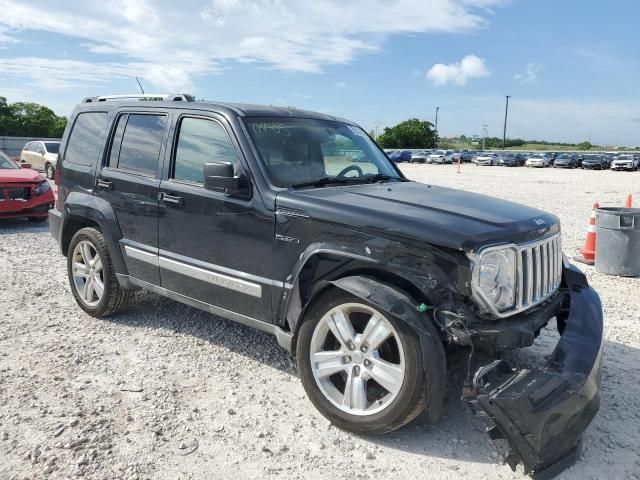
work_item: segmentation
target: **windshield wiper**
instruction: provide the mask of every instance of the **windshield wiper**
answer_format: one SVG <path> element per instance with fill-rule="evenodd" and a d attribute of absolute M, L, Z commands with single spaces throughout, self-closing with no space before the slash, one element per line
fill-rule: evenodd
<path fill-rule="evenodd" d="M 372 175 L 368 175 L 356 177 L 334 177 L 326 176 L 312 181 L 293 184 L 292 183 L 291 188 L 300 188 L 316 186 L 321 186 L 333 184 L 363 183 L 374 183 L 393 179 L 401 181 L 406 181 L 406 179 L 385 174 L 374 174 Z"/>
<path fill-rule="evenodd" d="M 380 182 L 388 180 L 392 180 L 405 181 L 403 178 L 386 174 L 379 173 L 364 177 L 369 183 L 373 183 Z"/>
<path fill-rule="evenodd" d="M 311 181 L 292 184 L 290 188 L 299 188 L 317 186 L 322 186 L 332 184 L 341 184 L 348 183 L 353 180 L 353 178 L 341 177 L 335 177 L 325 176 Z"/>

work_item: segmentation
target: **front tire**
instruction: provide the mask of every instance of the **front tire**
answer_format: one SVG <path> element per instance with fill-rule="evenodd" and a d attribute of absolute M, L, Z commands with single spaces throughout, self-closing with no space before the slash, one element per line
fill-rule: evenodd
<path fill-rule="evenodd" d="M 311 401 L 320 412 L 335 425 L 342 429 L 361 434 L 379 434 L 397 429 L 411 421 L 423 411 L 427 404 L 427 389 L 422 351 L 419 339 L 406 323 L 381 311 L 357 297 L 341 290 L 331 289 L 324 293 L 310 308 L 299 330 L 296 352 L 302 383 Z"/>
<path fill-rule="evenodd" d="M 79 306 L 88 314 L 95 317 L 105 317 L 116 313 L 125 308 L 134 292 L 122 288 L 118 282 L 106 242 L 101 232 L 93 228 L 83 228 L 78 231 L 71 240 L 67 254 L 67 263 L 68 277 L 72 292 Z"/>

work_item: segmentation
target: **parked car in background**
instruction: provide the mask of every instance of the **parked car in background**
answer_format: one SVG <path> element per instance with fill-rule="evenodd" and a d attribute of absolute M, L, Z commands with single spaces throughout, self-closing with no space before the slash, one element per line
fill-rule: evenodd
<path fill-rule="evenodd" d="M 511 152 L 507 152 L 500 155 L 498 164 L 503 166 L 516 167 L 523 166 L 525 162 L 525 158 L 524 154 Z"/>
<path fill-rule="evenodd" d="M 26 144 L 23 148 L 20 154 L 20 163 L 26 162 L 31 165 L 33 169 L 45 172 L 48 179 L 53 179 L 57 163 L 60 142 L 56 141 L 33 141 Z"/>
<path fill-rule="evenodd" d="M 436 150 L 431 154 L 429 155 L 428 159 L 428 163 L 437 163 L 442 164 L 449 163 L 453 163 L 454 152 L 450 150 Z"/>
<path fill-rule="evenodd" d="M 615 158 L 614 158 L 611 164 L 611 170 L 618 170 L 637 171 L 639 167 L 639 159 L 634 157 L 634 155 L 630 154 L 622 154 Z"/>
<path fill-rule="evenodd" d="M 463 150 L 460 155 L 461 161 L 467 163 L 471 162 L 474 157 L 477 153 L 477 152 L 467 150 Z"/>
<path fill-rule="evenodd" d="M 19 164 L 0 151 L 0 219 L 15 218 L 27 218 L 34 221 L 45 221 L 48 216 L 48 210 L 54 206 L 54 195 L 49 183 L 40 173 L 32 169 L 30 164 L 24 162 Z"/>
<path fill-rule="evenodd" d="M 550 167 L 552 160 L 551 155 L 547 154 L 533 154 L 528 157 L 525 163 L 525 166 L 530 167 Z"/>
<path fill-rule="evenodd" d="M 430 151 L 422 150 L 424 151 L 420 151 L 412 153 L 412 157 L 411 162 L 414 163 L 426 163 L 430 154 Z"/>
<path fill-rule="evenodd" d="M 561 153 L 563 154 L 558 155 L 555 160 L 553 166 L 554 168 L 558 167 L 559 168 L 577 168 L 577 159 L 575 154 Z"/>
<path fill-rule="evenodd" d="M 406 162 L 410 162 L 412 158 L 412 155 L 410 151 L 406 150 L 399 150 L 401 151 L 397 151 L 391 152 L 388 156 L 388 158 L 392 161 L 396 163 Z"/>
<path fill-rule="evenodd" d="M 472 162 L 477 166 L 491 166 L 498 165 L 499 160 L 499 156 L 494 153 L 482 153 L 475 156 Z"/>
<path fill-rule="evenodd" d="M 582 163 L 582 169 L 597 169 L 601 170 L 610 168 L 610 161 L 608 157 L 604 155 L 598 154 L 590 154 L 584 156 Z"/>

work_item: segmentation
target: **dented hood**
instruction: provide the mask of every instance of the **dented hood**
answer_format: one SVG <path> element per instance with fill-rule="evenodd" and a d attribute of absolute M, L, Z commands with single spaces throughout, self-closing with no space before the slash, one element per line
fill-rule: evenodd
<path fill-rule="evenodd" d="M 300 210 L 313 219 L 339 224 L 375 234 L 390 235 L 461 250 L 469 251 L 488 244 L 509 243 L 522 243 L 559 231 L 559 220 L 553 215 L 515 203 L 465 191 L 411 182 L 389 182 L 391 183 L 342 186 L 332 186 L 301 190 L 290 190 L 279 193 L 276 206 Z"/>
<path fill-rule="evenodd" d="M 0 169 L 0 183 L 4 184 L 9 183 L 23 183 L 40 182 L 44 180 L 44 178 L 41 174 L 34 170 L 30 169 Z"/>

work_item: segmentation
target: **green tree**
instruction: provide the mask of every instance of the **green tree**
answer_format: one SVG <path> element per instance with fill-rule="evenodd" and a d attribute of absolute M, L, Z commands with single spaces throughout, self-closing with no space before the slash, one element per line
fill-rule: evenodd
<path fill-rule="evenodd" d="M 589 142 L 587 140 L 576 145 L 576 147 L 580 150 L 589 150 L 592 148 L 592 144 Z"/>
<path fill-rule="evenodd" d="M 413 118 L 400 123 L 393 127 L 384 129 L 384 133 L 378 137 L 377 142 L 384 148 L 431 148 L 435 147 L 435 132 L 432 123 Z"/>
<path fill-rule="evenodd" d="M 35 103 L 23 102 L 8 104 L 5 97 L 0 97 L 0 134 L 11 136 L 60 138 L 64 131 L 67 121 L 66 117 L 59 117 L 49 108 Z"/>

